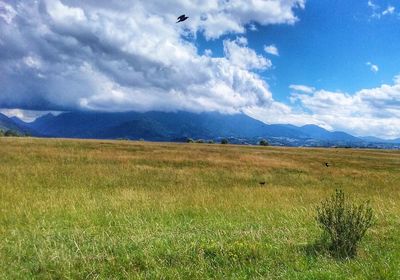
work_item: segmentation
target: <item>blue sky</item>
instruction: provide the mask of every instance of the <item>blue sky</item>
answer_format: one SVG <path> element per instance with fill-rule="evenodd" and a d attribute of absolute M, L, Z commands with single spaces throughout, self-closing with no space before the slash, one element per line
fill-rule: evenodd
<path fill-rule="evenodd" d="M 315 124 L 331 130 L 342 130 L 359 136 L 371 135 L 386 138 L 400 138 L 400 2 L 393 0 L 328 1 L 324 0 L 244 0 L 228 1 L 206 0 L 130 0 L 124 1 L 88 0 L 40 0 L 30 3 L 20 0 L 0 1 L 0 112 L 30 120 L 48 111 L 98 110 L 105 111 L 147 111 L 152 110 L 173 111 L 180 110 L 197 112 L 216 111 L 223 113 L 244 113 L 268 123 Z M 185 12 L 190 19 L 176 25 L 176 17 Z"/>
<path fill-rule="evenodd" d="M 261 54 L 265 45 L 275 45 L 279 51 L 279 56 L 265 55 L 272 60 L 274 67 L 261 73 L 264 79 L 268 81 L 276 99 L 283 102 L 288 102 L 290 91 L 289 86 L 293 84 L 307 85 L 319 88 L 352 93 L 364 88 L 377 87 L 385 83 L 391 84 L 394 76 L 400 73 L 400 9 L 392 14 L 382 15 L 378 18 L 374 13 L 382 13 L 389 7 L 394 5 L 397 1 L 373 1 L 372 3 L 381 7 L 375 11 L 368 5 L 368 1 L 353 1 L 339 0 L 335 1 L 321 0 L 308 0 L 305 9 L 296 9 L 299 21 L 292 25 L 276 25 L 262 26 L 256 23 L 257 31 L 248 30 L 245 35 L 249 42 L 249 46 Z M 213 50 L 214 54 L 222 56 L 223 52 L 221 41 L 227 37 L 231 38 L 236 35 L 228 35 L 218 40 L 210 42 L 200 35 L 197 41 L 200 51 L 209 48 Z M 373 72 L 367 62 L 378 66 L 379 72 Z"/>
<path fill-rule="evenodd" d="M 322 1 L 312 0 L 307 3 L 306 10 L 299 12 L 300 21 L 295 26 L 279 26 L 260 28 L 260 36 L 254 33 L 254 41 L 257 45 L 261 43 L 257 38 L 266 37 L 267 41 L 277 45 L 281 54 L 279 58 L 274 59 L 274 64 L 276 68 L 271 71 L 277 82 L 271 84 L 272 90 L 276 93 L 275 97 L 284 101 L 288 94 L 288 84 L 303 84 L 335 91 L 355 92 L 364 88 L 376 87 L 384 83 L 391 83 L 393 77 L 399 73 L 400 57 L 400 39 L 399 15 L 386 15 L 378 19 L 372 17 L 373 12 L 365 1 Z M 379 66 L 379 71 L 375 73 L 365 64 L 369 62 Z M 385 8 L 390 4 L 379 3 Z"/>

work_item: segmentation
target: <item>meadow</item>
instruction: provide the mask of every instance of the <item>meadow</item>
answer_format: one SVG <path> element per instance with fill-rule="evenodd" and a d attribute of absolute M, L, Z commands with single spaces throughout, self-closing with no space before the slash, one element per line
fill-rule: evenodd
<path fill-rule="evenodd" d="M 0 138 L 0 279 L 400 279 L 400 151 L 348 149 L 323 149 L 241 146 L 214 144 L 183 144 L 116 141 L 19 138 Z M 368 232 L 360 247 L 357 258 L 350 260 L 336 260 L 318 246 L 321 231 L 315 220 L 316 206 L 339 188 L 358 202 L 370 200 L 376 216 L 376 223 Z M 323 163 L 327 161 L 333 164 L 327 168 Z"/>

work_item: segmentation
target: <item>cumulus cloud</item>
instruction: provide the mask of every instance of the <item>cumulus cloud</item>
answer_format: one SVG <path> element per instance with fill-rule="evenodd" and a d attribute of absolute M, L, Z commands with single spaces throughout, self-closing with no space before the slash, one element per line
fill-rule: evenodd
<path fill-rule="evenodd" d="M 304 8 L 305 0 L 248 1 L 182 0 L 160 1 L 131 0 L 127 1 L 107 0 L 46 0 L 28 1 L 16 0 L 7 2 L 0 1 L 0 108 L 55 111 L 72 110 L 138 111 L 157 110 L 219 111 L 229 113 L 244 112 L 270 123 L 316 124 L 331 129 L 350 131 L 361 135 L 372 134 L 389 137 L 400 135 L 400 77 L 396 78 L 394 84 L 360 91 L 354 94 L 327 91 L 303 85 L 292 85 L 291 106 L 274 101 L 267 83 L 258 74 L 271 66 L 271 61 L 250 48 L 244 34 L 252 25 L 283 24 L 293 24 L 298 20 L 294 13 L 294 8 Z M 200 32 L 210 41 L 226 34 L 235 34 L 236 39 L 226 39 L 221 42 L 224 52 L 222 57 L 216 57 L 209 49 L 200 54 L 195 44 L 186 38 L 195 38 Z M 177 13 L 187 13 L 191 19 L 180 24 L 175 24 Z M 27 117 L 26 111 L 3 111 Z"/>
<path fill-rule="evenodd" d="M 360 136 L 376 136 L 390 139 L 400 137 L 400 75 L 394 78 L 393 85 L 384 84 L 376 88 L 368 89 L 364 89 L 352 94 L 341 92 L 335 92 L 302 85 L 293 85 L 289 87 L 294 91 L 291 95 L 290 99 L 292 103 L 290 106 L 274 102 L 270 107 L 254 107 L 246 108 L 245 112 L 251 116 L 267 123 L 287 123 L 298 125 L 315 124 L 329 130 L 343 131 Z"/>
<path fill-rule="evenodd" d="M 279 52 L 277 47 L 274 45 L 270 45 L 268 46 L 264 46 L 264 51 L 269 54 L 277 56 L 279 56 Z"/>
<path fill-rule="evenodd" d="M 236 112 L 250 106 L 270 106 L 274 101 L 267 85 L 256 72 L 271 67 L 271 62 L 248 47 L 246 39 L 241 36 L 223 41 L 224 57 L 214 57 L 209 49 L 200 55 L 195 44 L 184 38 L 195 37 L 200 32 L 208 39 L 215 39 L 225 34 L 240 34 L 245 32 L 246 27 L 256 23 L 260 25 L 275 24 L 293 24 L 298 20 L 294 13 L 295 8 L 304 8 L 305 0 L 249 1 L 242 0 L 234 1 L 197 0 L 193 1 L 175 0 L 168 1 L 160 0 L 149 1 L 139 0 L 122 1 L 112 0 L 46 0 L 28 1 L 16 0 L 8 3 L 0 2 L 0 107 L 42 110 L 101 110 L 114 111 L 135 110 L 139 111 L 154 110 L 175 110 Z M 189 14 L 190 19 L 184 23 L 175 24 L 177 12 Z"/>
<path fill-rule="evenodd" d="M 259 55 L 253 50 L 247 47 L 247 39 L 243 37 L 240 37 L 233 41 L 225 40 L 223 44 L 224 46 L 224 52 L 227 59 L 234 65 L 239 67 L 243 69 L 259 69 L 263 70 L 272 66 L 272 62 L 261 55 Z"/>
<path fill-rule="evenodd" d="M 326 127 L 330 127 L 336 130 L 342 130 L 355 133 L 359 135 L 376 135 L 389 138 L 400 137 L 400 76 L 396 76 L 392 85 L 384 84 L 376 88 L 361 90 L 352 95 L 347 93 L 313 89 L 311 92 L 302 90 L 298 88 L 298 92 L 293 93 L 291 97 L 293 102 L 299 102 L 301 106 L 304 110 L 299 115 L 300 118 L 304 117 L 308 121 L 315 120 Z M 293 111 L 292 114 L 296 115 Z"/>

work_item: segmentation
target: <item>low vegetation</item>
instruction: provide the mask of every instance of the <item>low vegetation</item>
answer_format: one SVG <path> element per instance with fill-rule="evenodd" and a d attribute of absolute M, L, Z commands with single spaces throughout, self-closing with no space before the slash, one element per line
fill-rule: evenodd
<path fill-rule="evenodd" d="M 191 138 L 188 138 L 186 141 L 186 143 L 195 143 L 202 144 L 204 143 L 213 144 L 215 143 L 214 140 L 207 140 L 199 139 L 195 140 Z"/>
<path fill-rule="evenodd" d="M 108 141 L 14 138 L 2 137 L 0 143 L 0 279 L 337 279 L 400 279 L 400 171 L 400 152 L 375 150 L 283 148 L 273 147 L 195 144 L 176 144 L 122 141 Z M 359 243 L 356 257 L 345 260 L 337 259 L 317 245 L 322 231 L 315 220 L 315 208 L 339 188 L 355 201 L 369 200 L 375 214 L 375 223 Z M 333 165 L 327 168 L 323 162 L 329 162 Z"/>
<path fill-rule="evenodd" d="M 317 220 L 326 235 L 329 239 L 329 250 L 334 257 L 341 258 L 352 258 L 356 256 L 357 252 L 357 247 L 359 243 L 373 223 L 373 211 L 368 203 L 357 205 L 351 202 L 348 202 L 343 191 L 339 190 L 336 190 L 335 194 L 330 198 L 321 203 L 321 204 L 317 209 Z"/>
<path fill-rule="evenodd" d="M 260 141 L 259 140 L 259 145 L 264 146 L 268 146 L 269 144 L 267 140 L 263 139 Z"/>
<path fill-rule="evenodd" d="M 22 135 L 16 131 L 12 130 L 1 130 L 0 128 L 0 137 L 17 137 Z"/>

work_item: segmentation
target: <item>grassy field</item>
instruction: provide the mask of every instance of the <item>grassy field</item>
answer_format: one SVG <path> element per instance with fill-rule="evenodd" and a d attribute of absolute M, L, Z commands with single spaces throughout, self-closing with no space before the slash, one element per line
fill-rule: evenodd
<path fill-rule="evenodd" d="M 400 151 L 258 147 L 196 144 L 169 144 L 117 141 L 62 140 L 19 138 L 0 138 L 0 279 L 294 279 L 400 279 Z M 334 259 L 314 245 L 321 233 L 315 221 L 315 208 L 319 202 L 332 194 L 336 188 L 341 188 L 356 201 L 371 200 L 378 221 L 363 240 L 357 259 L 344 261 Z M 327 168 L 322 164 L 327 160 L 333 165 Z M 258 185 L 265 179 L 265 186 Z"/>

